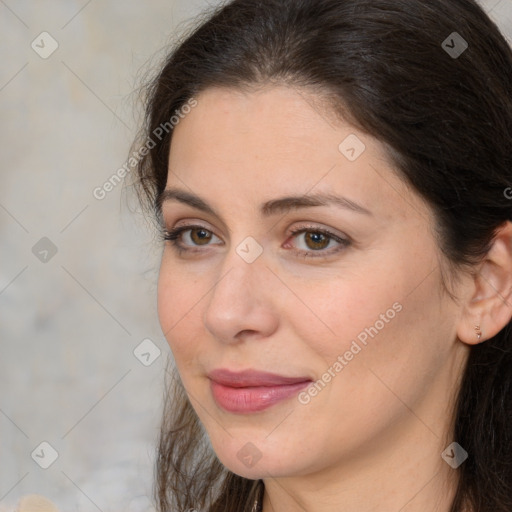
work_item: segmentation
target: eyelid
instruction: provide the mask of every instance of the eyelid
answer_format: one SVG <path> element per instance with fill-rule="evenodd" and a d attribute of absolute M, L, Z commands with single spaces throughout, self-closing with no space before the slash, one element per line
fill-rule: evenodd
<path fill-rule="evenodd" d="M 308 222 L 300 223 L 299 221 L 299 225 L 290 230 L 290 234 L 296 235 L 296 234 L 307 231 L 324 233 L 335 239 L 338 239 L 350 241 L 351 240 L 349 236 L 332 228 L 324 226 L 319 224 Z"/>
<path fill-rule="evenodd" d="M 222 219 L 210 214 L 206 212 L 198 211 L 194 207 L 170 201 L 166 201 L 162 206 L 161 224 L 163 229 L 165 230 L 165 226 L 171 226 L 180 227 L 178 223 L 182 222 L 188 226 L 188 223 L 195 224 L 196 222 L 200 225 L 194 227 L 203 227 L 203 228 L 213 232 L 216 230 L 224 234 L 231 235 L 231 229 L 224 223 Z M 183 209 L 179 208 L 178 210 L 172 207 L 177 205 L 185 208 Z M 217 227 L 212 228 L 213 224 Z"/>
<path fill-rule="evenodd" d="M 215 230 L 211 226 L 209 222 L 203 220 L 191 218 L 193 219 L 188 218 L 185 220 L 180 220 L 176 221 L 174 227 L 171 229 L 192 228 L 197 228 L 204 229 L 213 233 Z"/>

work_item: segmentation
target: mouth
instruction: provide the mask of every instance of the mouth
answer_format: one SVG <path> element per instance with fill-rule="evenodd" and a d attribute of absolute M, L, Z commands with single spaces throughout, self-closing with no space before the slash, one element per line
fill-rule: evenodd
<path fill-rule="evenodd" d="M 208 374 L 212 394 L 217 405 L 228 412 L 241 414 L 259 412 L 293 396 L 309 385 L 313 381 L 308 377 L 289 377 L 271 373 L 248 370 L 241 372 L 235 372 L 224 369 L 213 370 Z"/>

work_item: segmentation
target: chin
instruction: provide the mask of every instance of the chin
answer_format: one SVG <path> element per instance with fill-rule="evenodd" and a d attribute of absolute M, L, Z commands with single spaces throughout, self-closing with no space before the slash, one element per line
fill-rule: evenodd
<path fill-rule="evenodd" d="M 221 446 L 213 446 L 216 455 L 222 464 L 230 471 L 242 477 L 253 480 L 266 478 L 270 476 L 277 477 L 288 476 L 293 473 L 296 468 L 288 466 L 293 464 L 292 460 L 286 461 L 281 458 L 281 454 L 273 448 L 265 447 L 260 450 L 256 445 L 258 442 L 245 441 L 241 442 L 233 437 L 230 444 L 220 440 Z"/>

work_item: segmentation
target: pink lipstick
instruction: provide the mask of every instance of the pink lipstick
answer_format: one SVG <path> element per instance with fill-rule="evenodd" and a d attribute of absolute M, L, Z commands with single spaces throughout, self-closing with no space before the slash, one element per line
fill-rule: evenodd
<path fill-rule="evenodd" d="M 231 413 L 251 413 L 261 411 L 281 401 L 292 397 L 312 382 L 309 377 L 287 377 L 270 373 L 251 370 L 236 372 L 225 369 L 218 369 L 208 373 L 213 397 L 218 406 Z"/>

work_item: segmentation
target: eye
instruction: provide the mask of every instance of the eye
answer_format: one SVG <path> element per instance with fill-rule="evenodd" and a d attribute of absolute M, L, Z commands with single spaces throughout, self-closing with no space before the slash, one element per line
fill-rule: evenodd
<path fill-rule="evenodd" d="M 201 226 L 182 226 L 164 233 L 164 240 L 171 241 L 176 246 L 185 250 L 188 247 L 194 247 L 211 245 L 210 241 L 220 241 L 220 239 L 209 230 Z"/>
<path fill-rule="evenodd" d="M 329 256 L 351 245 L 351 240 L 347 238 L 343 238 L 326 229 L 315 226 L 304 226 L 291 232 L 291 239 L 297 239 L 299 244 L 291 244 L 288 240 L 283 247 L 287 249 L 291 248 L 295 248 L 297 254 L 306 257 L 324 257 Z M 181 226 L 168 231 L 163 232 L 163 239 L 171 242 L 174 248 L 180 253 L 187 252 L 197 252 L 201 251 L 200 247 L 205 247 L 223 242 L 212 231 L 202 226 L 196 225 L 189 225 L 187 226 Z"/>
<path fill-rule="evenodd" d="M 301 247 L 301 249 L 308 250 L 308 249 L 315 250 L 320 250 L 328 248 L 329 246 L 334 240 L 327 235 L 322 232 L 306 231 L 308 232 L 303 232 L 301 237 L 306 247 Z"/>
<path fill-rule="evenodd" d="M 294 245 L 299 249 L 299 253 L 305 256 L 324 256 L 332 254 L 349 246 L 351 242 L 348 238 L 343 238 L 323 228 L 313 227 L 308 226 L 297 229 L 291 232 L 292 238 L 295 238 L 299 243 Z"/>

